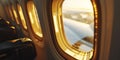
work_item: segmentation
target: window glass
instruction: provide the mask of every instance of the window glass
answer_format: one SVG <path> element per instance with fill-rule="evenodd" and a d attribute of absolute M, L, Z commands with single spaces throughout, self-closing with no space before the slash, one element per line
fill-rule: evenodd
<path fill-rule="evenodd" d="M 17 5 L 19 14 L 21 19 L 22 24 L 25 29 L 27 29 L 26 23 L 23 13 L 22 9 L 20 5 Z"/>
<path fill-rule="evenodd" d="M 72 46 L 76 48 L 84 51 L 88 51 L 92 50 L 93 46 L 94 30 L 94 13 L 92 4 L 90 0 L 65 0 L 63 3 L 62 8 L 63 20 L 65 35 L 68 41 Z"/>
<path fill-rule="evenodd" d="M 41 37 L 43 37 L 41 29 L 40 23 L 37 12 L 36 8 L 33 2 L 31 1 L 30 0 L 27 4 L 28 15 L 29 15 L 31 26 L 32 24 L 32 28 L 35 34 Z"/>
<path fill-rule="evenodd" d="M 12 7 L 12 10 L 14 15 L 15 21 L 16 19 L 17 24 L 19 24 L 18 17 L 15 9 L 13 5 Z"/>

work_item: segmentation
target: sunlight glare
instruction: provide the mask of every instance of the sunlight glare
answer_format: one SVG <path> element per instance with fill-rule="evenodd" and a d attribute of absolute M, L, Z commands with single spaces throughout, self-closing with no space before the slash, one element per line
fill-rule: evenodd
<path fill-rule="evenodd" d="M 65 0 L 64 3 L 63 9 L 66 10 L 72 9 L 73 10 L 81 10 L 81 9 L 89 11 L 93 11 L 93 9 L 91 9 L 92 5 L 90 1 L 91 0 Z"/>

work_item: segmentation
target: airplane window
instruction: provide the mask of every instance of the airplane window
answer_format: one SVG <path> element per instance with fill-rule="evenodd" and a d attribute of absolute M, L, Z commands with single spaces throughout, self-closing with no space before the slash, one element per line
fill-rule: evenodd
<path fill-rule="evenodd" d="M 19 24 L 18 17 L 15 9 L 13 5 L 12 8 L 12 10 L 16 21 L 17 23 L 18 24 Z"/>
<path fill-rule="evenodd" d="M 22 24 L 25 29 L 27 29 L 26 21 L 25 20 L 22 9 L 20 5 L 17 5 L 17 6 L 19 13 L 21 20 Z"/>
<path fill-rule="evenodd" d="M 93 8 L 93 6 L 91 0 L 65 0 L 63 1 L 57 1 L 53 2 L 52 7 L 52 11 L 54 23 L 54 26 L 55 30 L 58 43 L 63 50 L 69 55 L 79 60 L 88 60 L 92 58 L 94 49 L 93 46 L 94 48 L 95 29 L 94 31 L 95 24 L 94 26 L 95 22 L 94 17 L 95 19 L 94 13 L 95 15 Z"/>
<path fill-rule="evenodd" d="M 29 15 L 31 26 L 32 24 L 32 28 L 35 34 L 41 37 L 43 37 L 41 29 L 40 23 L 37 12 L 36 8 L 33 2 L 31 1 L 30 0 L 27 4 L 28 15 Z"/>
<path fill-rule="evenodd" d="M 8 9 L 8 10 L 10 14 L 11 19 L 14 20 L 13 17 L 12 11 L 11 10 L 9 6 Z"/>

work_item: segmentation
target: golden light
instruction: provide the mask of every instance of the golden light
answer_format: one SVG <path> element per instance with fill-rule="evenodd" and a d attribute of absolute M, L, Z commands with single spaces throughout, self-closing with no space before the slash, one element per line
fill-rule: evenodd
<path fill-rule="evenodd" d="M 33 19 L 34 19 L 31 12 L 29 10 L 29 15 L 31 20 L 30 20 L 33 25 L 34 23 Z"/>
<path fill-rule="evenodd" d="M 16 29 L 14 28 L 16 27 L 12 26 L 9 28 Z"/>
<path fill-rule="evenodd" d="M 5 22 L 8 24 L 10 24 L 10 22 L 8 21 Z"/>
<path fill-rule="evenodd" d="M 56 32 L 59 32 L 58 25 L 57 16 L 55 14 L 53 17 L 54 21 L 55 29 Z"/>
<path fill-rule="evenodd" d="M 22 23 L 25 29 L 27 29 L 26 23 L 25 20 L 22 9 L 20 5 L 18 5 L 18 9 L 21 20 Z"/>
<path fill-rule="evenodd" d="M 18 24 L 19 24 L 18 17 L 16 12 L 13 6 L 12 7 L 14 16 L 17 23 Z"/>
<path fill-rule="evenodd" d="M 30 20 L 32 27 L 32 28 L 36 35 L 41 36 L 39 37 L 43 37 L 42 30 L 41 32 L 41 27 L 39 23 L 40 23 L 39 20 L 38 16 L 37 11 L 33 3 L 33 2 L 30 1 L 27 5 L 28 9 L 28 12 Z"/>
<path fill-rule="evenodd" d="M 15 10 L 13 10 L 13 12 L 16 19 L 17 17 L 17 15 Z"/>

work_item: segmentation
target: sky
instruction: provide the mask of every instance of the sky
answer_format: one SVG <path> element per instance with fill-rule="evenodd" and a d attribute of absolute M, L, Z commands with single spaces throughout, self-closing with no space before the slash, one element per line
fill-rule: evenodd
<path fill-rule="evenodd" d="M 63 5 L 62 4 L 63 9 L 69 10 L 67 9 L 72 10 L 86 10 L 93 11 L 93 8 L 90 0 L 64 0 Z"/>

